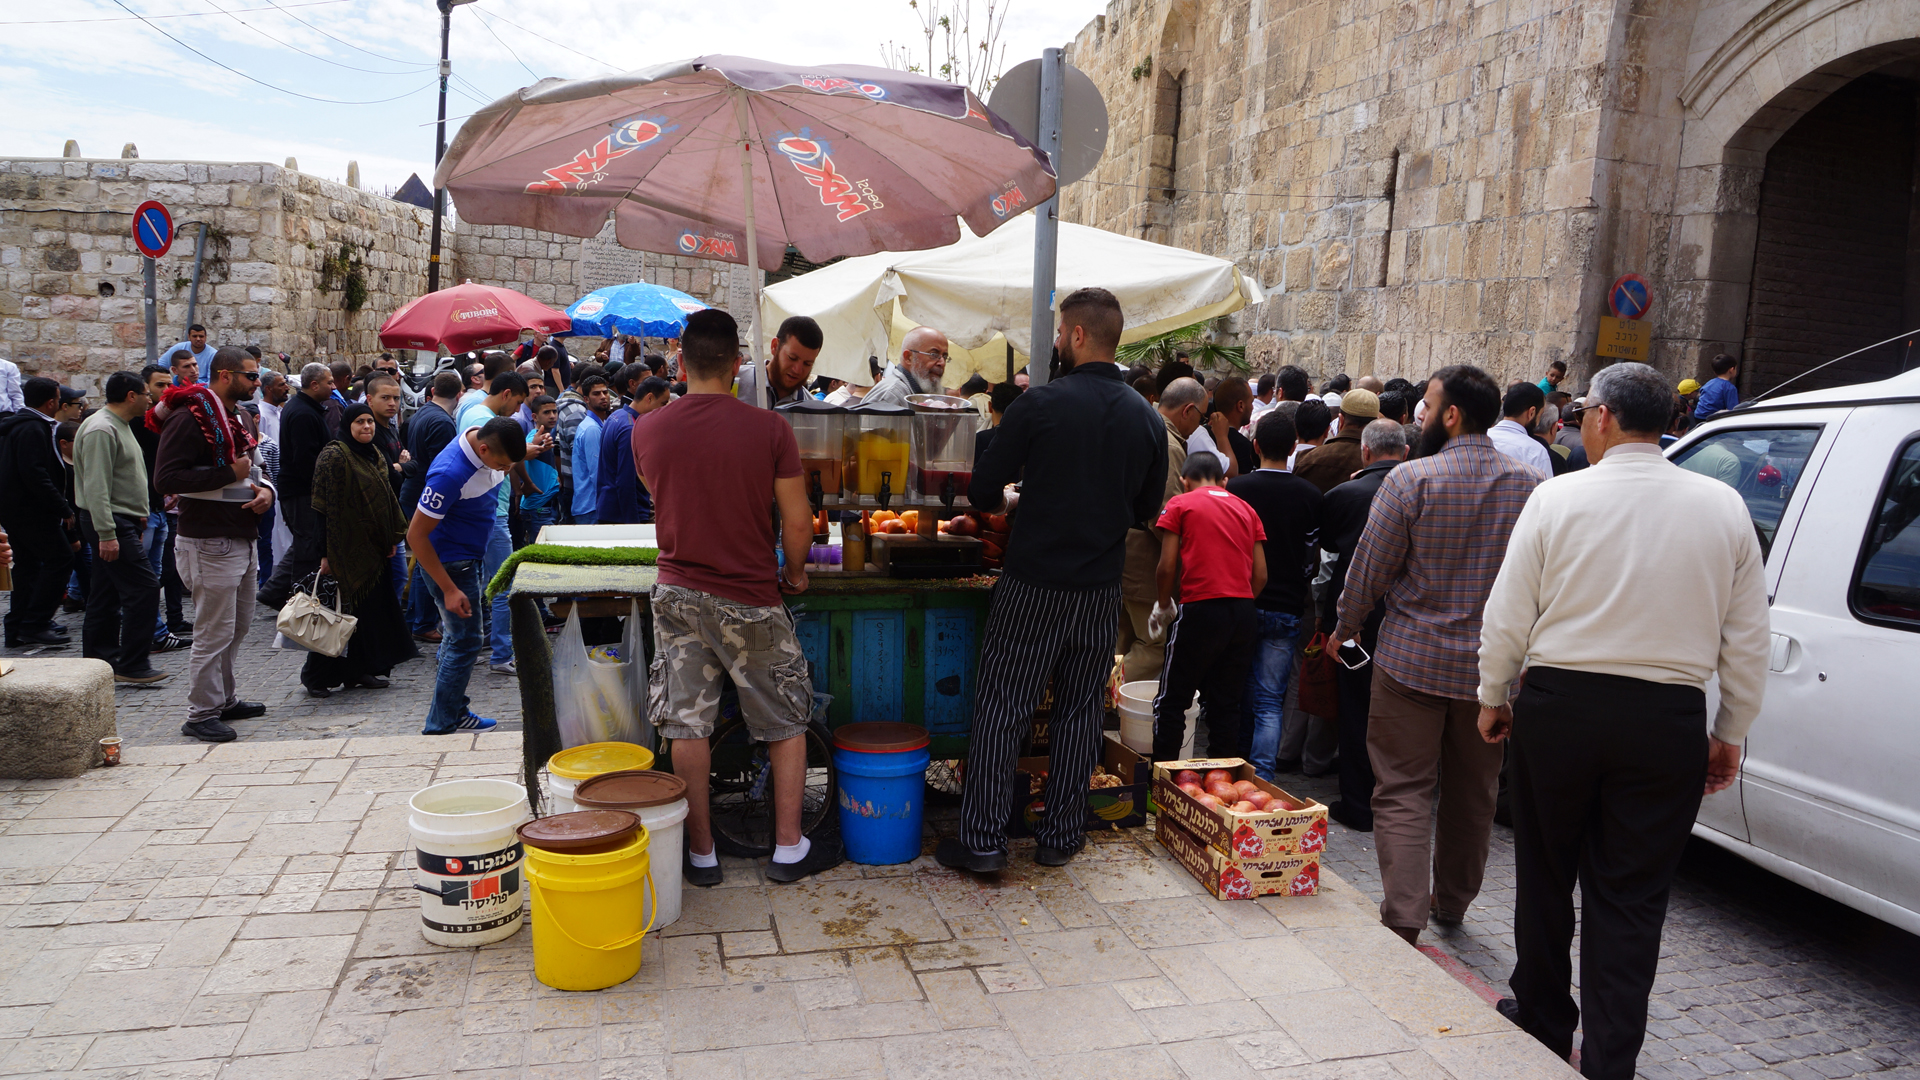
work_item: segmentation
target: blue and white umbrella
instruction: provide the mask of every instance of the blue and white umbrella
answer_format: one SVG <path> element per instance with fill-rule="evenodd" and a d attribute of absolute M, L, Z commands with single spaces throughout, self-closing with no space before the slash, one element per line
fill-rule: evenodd
<path fill-rule="evenodd" d="M 620 335 L 663 338 L 679 336 L 691 313 L 706 309 L 710 305 L 675 289 L 643 282 L 634 282 L 595 290 L 571 305 L 565 312 L 572 321 L 571 333 L 576 336 L 609 337 Z"/>

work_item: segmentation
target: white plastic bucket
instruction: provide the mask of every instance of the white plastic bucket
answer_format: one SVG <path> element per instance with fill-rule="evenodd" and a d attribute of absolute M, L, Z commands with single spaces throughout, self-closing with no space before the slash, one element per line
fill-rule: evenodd
<path fill-rule="evenodd" d="M 428 941 L 438 945 L 472 947 L 503 940 L 520 929 L 525 903 L 522 845 L 514 830 L 531 816 L 525 788 L 506 780 L 463 779 L 430 786 L 411 797 L 409 823 L 416 851 L 415 888 L 421 892 L 422 933 Z"/>
<path fill-rule="evenodd" d="M 1140 754 L 1150 756 L 1152 752 L 1154 724 L 1153 701 L 1160 685 L 1157 680 L 1142 680 L 1124 683 L 1120 688 L 1119 711 L 1121 719 L 1120 740 L 1128 749 Z M 1199 711 L 1198 694 L 1186 713 L 1186 735 L 1180 754 L 1181 759 L 1192 759 Z"/>
<path fill-rule="evenodd" d="M 586 793 L 591 802 L 591 809 L 624 809 L 638 816 L 650 837 L 649 847 L 653 888 L 643 907 L 643 924 L 650 924 L 656 931 L 675 922 L 681 913 L 683 883 L 684 823 L 689 811 L 688 801 L 683 797 L 657 803 L 658 793 L 629 800 L 618 796 L 599 798 L 601 783 L 595 783 Z M 638 774 L 662 785 L 672 783 L 681 792 L 685 785 L 661 779 L 671 774 L 659 774 L 641 770 L 605 776 L 604 783 L 613 783 L 618 778 Z"/>
<path fill-rule="evenodd" d="M 575 812 L 578 808 L 573 799 L 573 794 L 579 784 L 595 776 L 614 771 L 651 769 L 655 759 L 652 751 L 636 744 L 621 742 L 587 744 L 563 750 L 551 756 L 546 769 L 546 790 L 549 798 L 545 808 L 548 815 Z"/>

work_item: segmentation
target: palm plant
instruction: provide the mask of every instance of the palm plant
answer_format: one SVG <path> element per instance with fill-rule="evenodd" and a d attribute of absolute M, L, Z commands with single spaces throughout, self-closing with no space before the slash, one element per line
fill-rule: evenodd
<path fill-rule="evenodd" d="M 1250 370 L 1244 346 L 1223 345 L 1207 338 L 1208 323 L 1202 322 L 1176 329 L 1138 341 L 1120 345 L 1116 351 L 1116 359 L 1123 364 L 1142 362 L 1155 367 L 1175 359 L 1177 353 L 1185 352 L 1196 371 L 1225 367 L 1244 372 Z"/>

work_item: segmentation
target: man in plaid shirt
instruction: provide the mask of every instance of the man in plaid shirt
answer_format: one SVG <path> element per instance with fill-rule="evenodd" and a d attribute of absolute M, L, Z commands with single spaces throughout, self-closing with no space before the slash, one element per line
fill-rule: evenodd
<path fill-rule="evenodd" d="M 1386 610 L 1375 655 L 1367 746 L 1376 775 L 1373 809 L 1383 891 L 1381 921 L 1412 944 L 1428 921 L 1456 926 L 1481 888 L 1503 752 L 1477 735 L 1478 652 L 1483 611 L 1516 520 L 1541 476 L 1498 450 L 1485 432 L 1501 419 L 1501 389 L 1479 368 L 1455 364 L 1430 378 L 1417 457 L 1395 468 L 1383 481 L 1355 550 L 1338 611 L 1337 643 L 1356 638 L 1375 601 L 1385 597 Z M 1435 783 L 1441 787 L 1437 826 L 1432 815 Z"/>

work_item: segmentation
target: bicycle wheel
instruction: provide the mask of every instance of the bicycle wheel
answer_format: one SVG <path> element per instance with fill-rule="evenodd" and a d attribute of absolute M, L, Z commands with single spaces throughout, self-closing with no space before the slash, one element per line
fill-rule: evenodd
<path fill-rule="evenodd" d="M 709 803 L 716 848 L 731 856 L 753 858 L 771 855 L 774 847 L 774 792 L 767 744 L 753 741 L 743 718 L 723 720 L 710 740 L 712 765 L 709 781 Z M 834 815 L 837 795 L 837 774 L 833 763 L 831 735 L 824 724 L 814 721 L 805 730 L 806 769 L 801 800 L 801 825 L 803 834 L 811 836 Z"/>

